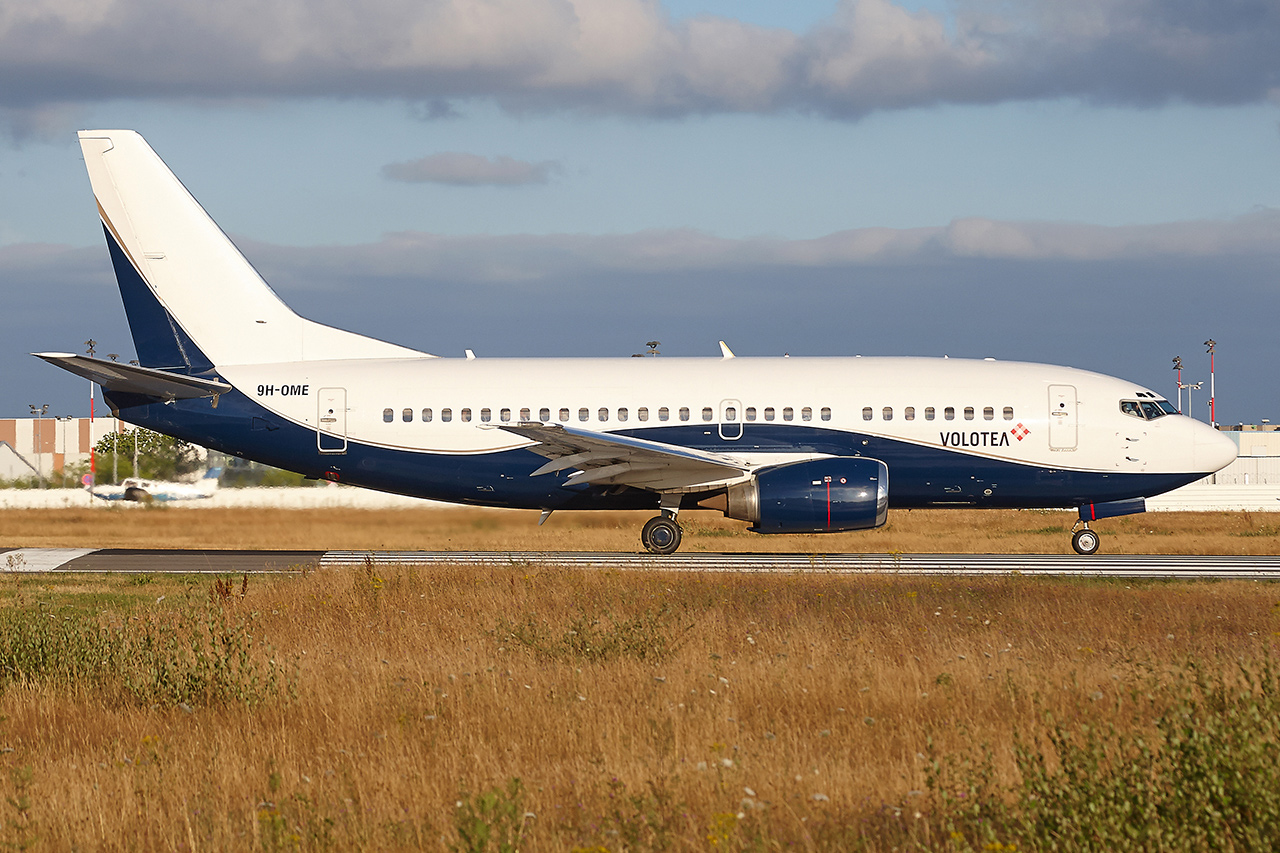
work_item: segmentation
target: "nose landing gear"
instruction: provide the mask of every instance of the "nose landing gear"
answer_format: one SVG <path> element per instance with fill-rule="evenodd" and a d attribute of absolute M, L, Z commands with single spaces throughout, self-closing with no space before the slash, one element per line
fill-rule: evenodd
<path fill-rule="evenodd" d="M 1096 553 L 1100 545 L 1100 536 L 1088 526 L 1088 522 L 1078 521 L 1073 527 L 1072 546 L 1077 554 L 1088 556 Z"/>
<path fill-rule="evenodd" d="M 1121 500 L 1098 503 L 1088 503 L 1079 507 L 1079 518 L 1073 526 L 1072 546 L 1077 554 L 1088 556 L 1097 552 L 1100 544 L 1100 536 L 1088 526 L 1090 521 L 1142 513 L 1146 511 L 1145 498 L 1130 498 Z"/>

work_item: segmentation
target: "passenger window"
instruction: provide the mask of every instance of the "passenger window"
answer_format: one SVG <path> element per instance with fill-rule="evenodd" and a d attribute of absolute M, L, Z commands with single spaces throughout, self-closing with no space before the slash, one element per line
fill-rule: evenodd
<path fill-rule="evenodd" d="M 984 420 L 994 420 L 994 409 L 988 406 L 983 408 L 983 414 Z"/>
<path fill-rule="evenodd" d="M 659 407 L 658 414 L 658 420 L 664 422 L 669 420 L 670 415 L 668 407 Z"/>
<path fill-rule="evenodd" d="M 491 419 L 491 410 L 487 407 L 481 409 L 480 417 L 481 421 L 488 423 Z"/>
<path fill-rule="evenodd" d="M 1013 407 L 1009 406 L 1005 406 L 1003 409 L 1003 416 L 1004 420 L 1009 421 L 1014 420 L 1014 411 Z"/>
<path fill-rule="evenodd" d="M 872 407 L 868 406 L 863 408 L 862 413 L 863 420 L 869 421 L 873 419 L 873 411 Z"/>
<path fill-rule="evenodd" d="M 549 408 L 541 408 L 539 411 L 539 421 L 545 422 L 549 421 L 551 417 Z"/>
<path fill-rule="evenodd" d="M 775 418 L 775 411 L 773 407 L 766 407 L 764 410 L 764 421 L 773 421 Z"/>
<path fill-rule="evenodd" d="M 803 421 L 812 421 L 812 407 L 804 407 L 801 411 L 801 416 Z"/>
<path fill-rule="evenodd" d="M 609 418 L 609 411 L 607 407 L 601 407 L 598 411 L 598 420 L 605 423 Z"/>
<path fill-rule="evenodd" d="M 589 408 L 581 407 L 578 412 L 578 418 L 580 422 L 585 422 L 589 420 Z"/>
<path fill-rule="evenodd" d="M 647 422 L 649 417 L 649 412 L 647 407 L 641 407 L 637 409 L 637 417 L 639 421 L 643 422 Z"/>
<path fill-rule="evenodd" d="M 424 408 L 422 411 L 422 419 L 424 422 L 428 422 L 432 421 L 432 408 Z"/>
<path fill-rule="evenodd" d="M 925 420 L 931 421 L 935 419 L 935 411 L 934 407 L 930 406 L 925 408 L 924 414 L 925 416 Z"/>
<path fill-rule="evenodd" d="M 794 412 L 792 407 L 784 407 L 782 415 L 784 421 L 792 421 L 794 416 Z"/>
<path fill-rule="evenodd" d="M 501 422 L 509 422 L 511 419 L 511 410 L 508 408 L 501 408 L 499 415 Z"/>
<path fill-rule="evenodd" d="M 393 422 L 394 418 L 394 412 L 392 408 L 385 408 L 383 414 L 383 418 L 384 422 L 388 423 Z"/>
<path fill-rule="evenodd" d="M 905 407 L 903 412 L 904 420 L 913 421 L 915 417 L 915 411 L 914 407 Z"/>
<path fill-rule="evenodd" d="M 440 414 L 442 422 L 450 422 L 452 419 L 452 411 L 448 408 L 442 409 Z"/>
<path fill-rule="evenodd" d="M 964 412 L 964 416 L 965 420 L 974 420 L 974 407 L 965 407 Z"/>
<path fill-rule="evenodd" d="M 402 412 L 402 420 L 405 422 L 412 422 L 413 418 L 413 410 L 410 408 L 405 408 Z"/>
<path fill-rule="evenodd" d="M 688 421 L 690 418 L 690 411 L 688 407 L 680 407 L 678 415 L 680 421 Z"/>
<path fill-rule="evenodd" d="M 702 419 L 704 422 L 708 422 L 712 421 L 714 416 L 713 409 L 710 407 L 704 407 L 702 410 Z"/>
<path fill-rule="evenodd" d="M 725 412 L 725 421 L 729 422 L 736 421 L 737 417 L 736 409 L 733 407 L 726 407 Z"/>
<path fill-rule="evenodd" d="M 628 421 L 628 409 L 624 407 L 617 410 L 617 419 L 622 422 Z"/>
<path fill-rule="evenodd" d="M 756 421 L 757 417 L 757 411 L 755 407 L 747 407 L 745 411 L 745 420 L 750 421 Z"/>
<path fill-rule="evenodd" d="M 464 408 L 460 410 L 460 421 L 465 422 L 471 422 L 471 408 Z"/>
<path fill-rule="evenodd" d="M 568 408 L 560 408 L 558 415 L 560 421 L 565 422 L 569 421 L 570 417 L 570 412 Z"/>
<path fill-rule="evenodd" d="M 944 419 L 949 421 L 954 420 L 955 416 L 955 411 L 954 407 L 949 407 L 944 408 Z"/>
<path fill-rule="evenodd" d="M 891 421 L 893 418 L 893 407 L 884 407 L 882 413 L 883 420 L 887 421 Z"/>
<path fill-rule="evenodd" d="M 529 408 L 522 408 L 520 411 L 520 421 L 529 421 L 532 419 L 531 412 Z"/>
<path fill-rule="evenodd" d="M 832 417 L 832 410 L 828 407 L 822 407 L 820 414 L 822 421 L 830 421 Z"/>

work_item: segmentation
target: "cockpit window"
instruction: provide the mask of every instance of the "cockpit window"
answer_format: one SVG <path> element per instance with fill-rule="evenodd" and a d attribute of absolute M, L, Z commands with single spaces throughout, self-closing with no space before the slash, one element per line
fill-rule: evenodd
<path fill-rule="evenodd" d="M 1139 419 L 1153 420 L 1169 414 L 1177 414 L 1176 408 L 1166 400 L 1160 399 L 1152 400 L 1120 400 L 1120 408 L 1123 413 Z"/>

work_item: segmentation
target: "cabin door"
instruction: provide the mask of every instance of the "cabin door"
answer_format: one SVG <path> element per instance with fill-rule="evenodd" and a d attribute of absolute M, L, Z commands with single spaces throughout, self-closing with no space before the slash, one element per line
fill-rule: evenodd
<path fill-rule="evenodd" d="M 1076 450 L 1077 444 L 1077 399 L 1075 386 L 1067 385 L 1050 385 L 1048 389 L 1049 397 L 1048 428 L 1050 449 L 1062 451 Z"/>
<path fill-rule="evenodd" d="M 347 446 L 347 417 L 346 392 L 344 388 L 321 388 L 318 393 L 317 447 L 320 454 L 346 454 Z"/>

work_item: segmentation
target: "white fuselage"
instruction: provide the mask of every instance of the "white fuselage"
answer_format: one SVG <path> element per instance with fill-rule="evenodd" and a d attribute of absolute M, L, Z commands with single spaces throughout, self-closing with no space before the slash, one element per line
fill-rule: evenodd
<path fill-rule="evenodd" d="M 548 420 L 599 431 L 636 433 L 678 427 L 701 443 L 758 464 L 810 451 L 780 447 L 791 428 L 812 428 L 887 439 L 958 456 L 1009 461 L 1038 467 L 1107 473 L 1162 474 L 1212 471 L 1235 453 L 1231 442 L 1206 425 L 1180 415 L 1144 420 L 1121 412 L 1121 400 L 1157 398 L 1150 390 L 1106 375 L 1065 367 L 989 360 L 869 358 L 396 359 L 335 362 L 320 361 L 221 367 L 219 372 L 253 401 L 290 422 L 311 430 L 321 429 L 322 397 L 340 388 L 346 402 L 333 431 L 343 430 L 350 441 L 394 450 L 450 454 L 490 454 L 531 444 L 507 432 L 481 427 L 524 420 Z"/>

